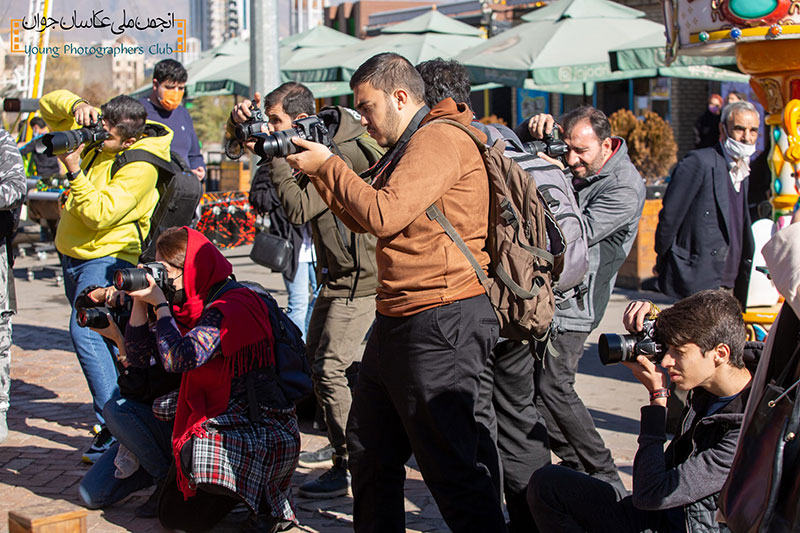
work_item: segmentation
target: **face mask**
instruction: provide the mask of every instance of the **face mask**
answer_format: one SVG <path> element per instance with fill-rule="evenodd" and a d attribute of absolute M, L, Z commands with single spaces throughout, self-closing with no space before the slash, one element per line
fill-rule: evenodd
<path fill-rule="evenodd" d="M 719 113 L 720 107 L 716 105 L 710 105 L 709 107 L 708 105 L 708 110 L 712 113 L 717 114 Z"/>
<path fill-rule="evenodd" d="M 755 144 L 746 144 L 735 140 L 729 137 L 726 137 L 723 146 L 728 155 L 735 160 L 744 160 L 749 161 L 750 157 L 754 154 L 756 148 Z"/>
<path fill-rule="evenodd" d="M 159 103 L 164 110 L 172 111 L 176 109 L 180 104 L 182 100 L 184 93 L 184 89 L 165 89 L 163 93 L 163 97 L 159 99 Z"/>
<path fill-rule="evenodd" d="M 183 305 L 186 301 L 186 293 L 184 289 L 176 290 L 170 285 L 164 293 L 165 297 L 170 304 L 179 307 Z"/>

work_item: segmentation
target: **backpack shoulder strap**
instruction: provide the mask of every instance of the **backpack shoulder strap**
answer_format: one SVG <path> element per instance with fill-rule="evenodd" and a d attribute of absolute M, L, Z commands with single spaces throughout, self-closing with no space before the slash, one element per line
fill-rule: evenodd
<path fill-rule="evenodd" d="M 429 219 L 438 222 L 442 227 L 448 236 L 452 239 L 459 249 L 468 260 L 475 271 L 482 285 L 488 282 L 488 278 L 474 255 L 473 255 L 460 235 L 447 218 L 434 203 L 426 209 L 426 213 Z"/>
<path fill-rule="evenodd" d="M 143 149 L 131 149 L 120 152 L 116 157 L 111 169 L 111 177 L 113 178 L 122 167 L 130 163 L 137 162 L 146 162 L 151 164 L 157 168 L 157 170 L 162 170 L 168 172 L 174 172 L 171 163 Z"/>

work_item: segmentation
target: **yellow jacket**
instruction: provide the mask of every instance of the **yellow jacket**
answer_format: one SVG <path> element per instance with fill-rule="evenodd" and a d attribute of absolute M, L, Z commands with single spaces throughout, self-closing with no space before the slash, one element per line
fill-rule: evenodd
<path fill-rule="evenodd" d="M 65 255 L 79 259 L 92 259 L 111 256 L 136 264 L 141 253 L 140 229 L 142 238 L 148 235 L 150 227 L 150 218 L 158 200 L 156 168 L 145 162 L 134 162 L 123 166 L 111 180 L 110 170 L 116 155 L 93 149 L 84 153 L 81 163 L 82 173 L 72 180 L 70 193 L 62 210 L 55 240 L 56 248 Z M 52 131 L 63 131 L 79 127 L 70 111 L 79 97 L 66 90 L 57 90 L 44 95 L 39 102 L 41 115 Z M 143 149 L 165 160 L 170 161 L 170 146 L 173 135 L 172 131 L 162 125 L 148 120 L 148 124 L 157 125 L 165 130 L 165 134 L 158 136 L 144 136 L 128 149 Z"/>

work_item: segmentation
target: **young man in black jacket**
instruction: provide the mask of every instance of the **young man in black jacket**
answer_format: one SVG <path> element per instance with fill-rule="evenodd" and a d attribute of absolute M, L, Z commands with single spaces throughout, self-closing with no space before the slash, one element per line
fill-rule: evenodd
<path fill-rule="evenodd" d="M 559 466 L 547 466 L 533 474 L 528 491 L 528 500 L 539 531 L 579 532 L 705 532 L 728 531 L 727 527 L 716 522 L 717 498 L 730 469 L 739 436 L 752 374 L 745 366 L 744 353 L 746 333 L 739 303 L 725 290 L 704 290 L 680 301 L 655 317 L 655 337 L 662 345 L 661 372 L 654 362 L 641 354 L 632 362 L 624 362 L 649 392 L 649 404 L 642 407 L 639 446 L 633 466 L 633 495 L 620 499 L 610 484 Z M 668 383 L 670 379 L 679 390 L 691 391 L 679 431 L 664 452 Z M 626 308 L 623 323 L 630 332 L 642 331 L 645 317 L 656 311 L 650 302 L 634 301 Z"/>

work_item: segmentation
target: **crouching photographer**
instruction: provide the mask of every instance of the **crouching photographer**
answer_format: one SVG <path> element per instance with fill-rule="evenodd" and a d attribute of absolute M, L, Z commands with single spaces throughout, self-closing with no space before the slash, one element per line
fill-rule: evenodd
<path fill-rule="evenodd" d="M 287 400 L 276 379 L 274 338 L 266 305 L 257 294 L 232 280 L 232 265 L 207 238 L 195 230 L 186 227 L 165 229 L 156 242 L 156 262 L 140 266 L 141 273 L 129 270 L 115 273 L 115 286 L 125 288 L 134 301 L 123 341 L 126 359 L 133 367 L 148 368 L 154 359 L 167 372 L 181 376 L 170 440 L 154 436 L 149 446 L 175 461 L 154 495 L 160 521 L 165 528 L 192 531 L 210 528 L 238 503 L 245 503 L 252 512 L 245 530 L 274 531 L 280 522 L 294 522 L 290 485 L 299 452 L 299 434 L 293 405 Z M 160 418 L 171 414 L 160 410 Z"/>
<path fill-rule="evenodd" d="M 161 404 L 173 391 L 177 392 L 181 380 L 179 374 L 168 373 L 161 364 L 151 364 L 145 367 L 132 366 L 128 360 L 123 333 L 131 316 L 133 299 L 115 286 L 103 287 L 89 286 L 76 297 L 77 323 L 82 327 L 91 328 L 116 344 L 118 351 L 117 362 L 119 391 L 104 406 L 103 413 L 108 429 L 117 442 L 101 455 L 84 477 L 79 487 L 79 495 L 85 506 L 91 509 L 103 508 L 118 502 L 132 493 L 155 484 L 160 487 L 167 476 L 171 461 L 170 447 L 173 421 L 157 418 L 154 413 L 154 404 Z M 156 516 L 158 488 L 151 498 L 134 511 L 137 517 L 148 518 Z M 127 278 L 131 274 L 126 270 L 118 270 L 114 278 Z M 145 269 L 131 269 L 135 272 L 146 273 Z M 145 277 L 145 287 L 149 283 Z"/>
<path fill-rule="evenodd" d="M 628 305 L 623 320 L 625 328 L 636 336 L 616 342 L 606 336 L 604 348 L 611 348 L 604 361 L 620 360 L 648 390 L 649 403 L 641 408 L 641 426 L 633 469 L 633 494 L 621 499 L 608 483 L 559 466 L 546 466 L 533 474 L 528 489 L 528 501 L 539 531 L 584 532 L 697 532 L 728 531 L 726 525 L 716 523 L 717 498 L 730 469 L 739 436 L 752 374 L 745 364 L 754 367 L 761 345 L 745 345 L 746 333 L 738 301 L 724 290 L 705 290 L 686 298 L 654 316 L 657 310 L 650 302 L 634 301 Z M 666 404 L 669 379 L 680 390 L 690 391 L 680 430 L 665 450 Z M 652 328 L 646 328 L 647 317 L 654 320 Z"/>
<path fill-rule="evenodd" d="M 78 359 L 90 390 L 99 426 L 93 443 L 83 456 L 83 461 L 92 464 L 114 442 L 102 416 L 104 405 L 118 392 L 114 353 L 97 333 L 77 323 L 76 296 L 90 285 L 110 286 L 115 270 L 135 267 L 142 252 L 142 239 L 149 234 L 151 216 L 160 196 L 156 188 L 158 172 L 154 165 L 145 161 L 135 161 L 120 167 L 114 165 L 118 159 L 134 150 L 141 150 L 166 162 L 170 162 L 170 148 L 173 132 L 161 124 L 149 121 L 141 103 L 126 95 L 116 96 L 97 109 L 82 98 L 66 90 L 57 90 L 44 95 L 39 101 L 40 113 L 52 132 L 37 139 L 37 151 L 58 155 L 66 167 L 70 190 L 63 207 L 54 242 L 61 257 L 66 297 L 73 307 L 70 319 L 70 333 Z"/>

